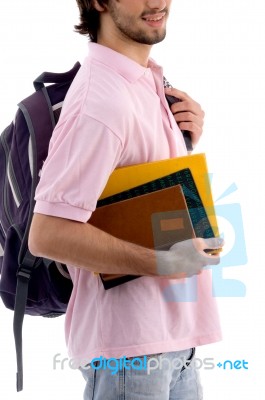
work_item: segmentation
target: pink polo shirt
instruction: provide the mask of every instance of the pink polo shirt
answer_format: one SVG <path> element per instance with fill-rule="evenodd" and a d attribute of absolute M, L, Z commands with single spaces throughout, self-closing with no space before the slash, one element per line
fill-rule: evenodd
<path fill-rule="evenodd" d="M 94 43 L 89 43 L 89 52 L 66 97 L 60 119 L 55 129 L 50 143 L 49 154 L 41 173 L 41 179 L 37 189 L 35 212 L 84 222 L 88 221 L 105 186 L 111 172 L 117 167 L 186 155 L 186 151 L 184 141 L 165 99 L 162 68 L 153 61 L 145 68 L 128 58 L 110 49 Z M 212 293 L 211 270 L 205 270 L 201 275 L 183 280 L 170 280 L 158 277 L 142 277 L 112 289 L 105 291 L 99 277 L 90 272 L 67 265 L 74 285 L 66 316 L 65 332 L 70 357 L 83 363 L 100 356 L 118 358 L 180 350 L 221 340 L 221 334 L 215 299 Z"/>

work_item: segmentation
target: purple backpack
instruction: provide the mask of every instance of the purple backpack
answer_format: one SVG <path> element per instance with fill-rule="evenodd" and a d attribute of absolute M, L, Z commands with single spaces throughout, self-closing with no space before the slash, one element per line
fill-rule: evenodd
<path fill-rule="evenodd" d="M 59 74 L 45 72 L 34 81 L 35 93 L 19 103 L 17 112 L 14 120 L 0 135 L 0 240 L 0 295 L 5 306 L 14 311 L 13 327 L 15 340 L 17 359 L 17 391 L 21 391 L 23 387 L 22 338 L 22 329 L 24 314 L 47 317 L 55 317 L 64 314 L 72 291 L 72 282 L 65 266 L 54 261 L 35 257 L 28 251 L 28 235 L 33 213 L 35 190 L 39 180 L 39 172 L 47 156 L 49 142 L 54 128 L 59 118 L 62 105 L 67 92 L 81 65 L 77 62 L 69 72 Z M 54 83 L 46 87 L 45 83 Z"/>

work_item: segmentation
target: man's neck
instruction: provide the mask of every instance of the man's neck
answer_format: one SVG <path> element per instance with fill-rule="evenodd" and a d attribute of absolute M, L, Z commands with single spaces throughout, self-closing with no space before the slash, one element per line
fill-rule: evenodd
<path fill-rule="evenodd" d="M 131 41 L 124 39 L 114 37 L 114 35 L 109 35 L 108 37 L 104 37 L 99 35 L 97 42 L 99 44 L 109 48 L 126 56 L 139 64 L 144 67 L 147 67 L 150 53 L 152 46 L 139 43 Z"/>

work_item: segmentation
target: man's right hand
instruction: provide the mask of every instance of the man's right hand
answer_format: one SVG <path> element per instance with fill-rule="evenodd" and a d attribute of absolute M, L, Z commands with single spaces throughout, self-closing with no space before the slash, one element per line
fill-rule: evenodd
<path fill-rule="evenodd" d="M 207 239 L 199 238 L 195 238 L 176 243 L 167 251 L 156 251 L 157 269 L 158 275 L 161 276 L 172 279 L 178 279 L 184 277 L 189 277 L 201 273 L 203 268 L 209 265 L 216 265 L 220 263 L 220 258 L 219 254 L 213 255 L 204 250 L 215 249 L 219 249 L 225 244 L 222 238 L 213 238 Z"/>

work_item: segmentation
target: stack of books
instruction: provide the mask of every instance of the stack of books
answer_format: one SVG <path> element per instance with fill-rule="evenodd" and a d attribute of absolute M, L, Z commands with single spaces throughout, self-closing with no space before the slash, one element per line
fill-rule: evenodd
<path fill-rule="evenodd" d="M 218 236 L 218 231 L 205 154 L 197 154 L 188 156 L 118 168 L 112 173 L 104 190 L 90 219 L 89 223 L 106 232 L 120 239 L 140 245 L 144 247 L 164 250 L 168 250 L 174 243 L 196 237 L 209 238 Z M 100 277 L 106 290 L 139 277 L 135 275 L 116 275 L 103 273 Z"/>

